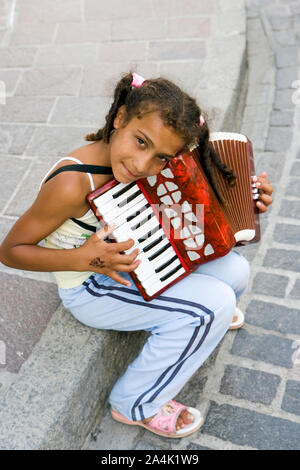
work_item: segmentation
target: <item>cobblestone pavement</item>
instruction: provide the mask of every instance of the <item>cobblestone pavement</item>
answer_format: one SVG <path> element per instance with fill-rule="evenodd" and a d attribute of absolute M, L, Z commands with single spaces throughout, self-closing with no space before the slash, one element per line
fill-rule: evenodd
<path fill-rule="evenodd" d="M 248 86 L 244 117 L 241 130 L 254 140 L 257 174 L 265 170 L 274 188 L 274 202 L 267 214 L 261 217 L 263 238 L 259 246 L 247 246 L 239 249 L 251 263 L 251 278 L 249 287 L 238 305 L 246 312 L 246 326 L 237 332 L 228 332 L 221 345 L 206 365 L 209 372 L 207 376 L 201 371 L 197 372 L 176 398 L 180 402 L 197 404 L 206 417 L 203 427 L 191 436 L 180 440 L 164 439 L 139 428 L 133 428 L 113 422 L 108 413 L 98 426 L 85 446 L 90 449 L 191 449 L 195 450 L 216 449 L 300 449 L 300 229 L 300 80 L 300 51 L 300 1 L 249 0 L 247 4 Z"/>

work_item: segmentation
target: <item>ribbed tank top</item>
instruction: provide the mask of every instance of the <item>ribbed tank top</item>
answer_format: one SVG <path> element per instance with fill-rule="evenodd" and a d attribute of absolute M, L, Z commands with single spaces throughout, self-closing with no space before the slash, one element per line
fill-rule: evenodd
<path fill-rule="evenodd" d="M 93 233 L 102 226 L 90 208 L 84 216 L 75 219 L 69 218 L 60 226 L 44 238 L 43 244 L 46 248 L 59 249 L 71 249 L 80 247 Z M 90 271 L 83 272 L 71 271 L 56 271 L 51 273 L 53 274 L 58 286 L 63 289 L 76 287 L 80 285 L 89 277 L 94 273 Z M 76 162 L 79 164 L 84 165 L 81 161 L 73 157 L 64 157 L 55 163 L 50 169 L 40 183 L 39 190 L 41 189 L 42 184 L 58 163 L 64 160 L 71 160 Z M 92 191 L 95 189 L 93 179 L 90 172 L 86 172 L 89 177 Z M 72 165 L 74 170 L 77 165 Z M 103 171 L 103 174 L 108 173 Z"/>

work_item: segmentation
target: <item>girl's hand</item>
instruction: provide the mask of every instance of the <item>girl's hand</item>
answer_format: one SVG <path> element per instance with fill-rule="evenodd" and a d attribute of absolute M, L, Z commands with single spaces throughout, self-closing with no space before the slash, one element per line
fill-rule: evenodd
<path fill-rule="evenodd" d="M 114 231 L 114 226 L 106 226 L 93 234 L 92 234 L 86 242 L 77 249 L 79 253 L 77 271 L 90 271 L 104 274 L 123 285 L 128 286 L 132 284 L 119 275 L 117 271 L 130 272 L 136 269 L 140 263 L 140 261 L 134 261 L 138 253 L 138 249 L 135 249 L 130 255 L 122 254 L 120 253 L 134 246 L 134 241 L 130 239 L 126 241 L 117 243 L 108 243 L 103 240 Z"/>
<path fill-rule="evenodd" d="M 268 173 L 264 172 L 257 177 L 255 176 L 252 178 L 254 183 L 256 183 L 256 187 L 258 188 L 259 192 L 259 200 L 256 201 L 256 205 L 259 210 L 259 211 L 263 213 L 267 211 L 267 207 L 273 202 L 273 198 L 271 196 L 273 192 L 273 188 L 269 182 L 267 178 L 267 174 Z"/>

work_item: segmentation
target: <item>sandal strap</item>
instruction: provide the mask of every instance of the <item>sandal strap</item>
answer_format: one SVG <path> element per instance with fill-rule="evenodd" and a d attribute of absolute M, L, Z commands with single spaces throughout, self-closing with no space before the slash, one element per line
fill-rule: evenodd
<path fill-rule="evenodd" d="M 147 426 L 157 430 L 162 431 L 169 433 L 176 433 L 176 423 L 178 418 L 180 414 L 183 410 L 187 409 L 187 407 L 174 401 L 175 400 L 171 400 L 164 404 L 150 422 L 147 423 Z"/>

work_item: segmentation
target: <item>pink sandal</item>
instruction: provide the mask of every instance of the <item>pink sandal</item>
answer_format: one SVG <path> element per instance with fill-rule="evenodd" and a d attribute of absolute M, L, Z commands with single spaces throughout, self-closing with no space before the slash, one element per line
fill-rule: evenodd
<path fill-rule="evenodd" d="M 147 423 L 143 423 L 142 421 L 132 421 L 126 418 L 116 411 L 111 408 L 111 415 L 115 420 L 124 424 L 141 426 L 150 431 L 161 436 L 171 438 L 181 438 L 190 435 L 200 428 L 204 421 L 204 420 L 199 410 L 191 407 L 187 407 L 178 403 L 173 400 L 170 400 L 165 404 L 153 418 L 152 420 Z M 181 412 L 186 409 L 194 416 L 194 421 L 183 428 L 176 431 L 176 422 Z"/>

